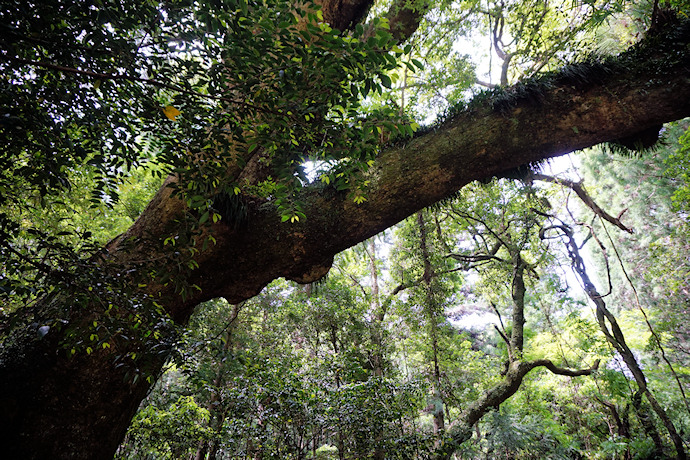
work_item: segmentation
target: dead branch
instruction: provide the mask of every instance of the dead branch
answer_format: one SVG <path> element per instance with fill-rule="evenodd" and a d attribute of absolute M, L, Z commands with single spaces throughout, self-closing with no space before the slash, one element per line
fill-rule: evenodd
<path fill-rule="evenodd" d="M 539 173 L 532 174 L 532 179 L 547 182 L 558 184 L 569 188 L 574 191 L 584 204 L 592 210 L 596 215 L 609 222 L 626 232 L 632 234 L 634 230 L 624 225 L 620 220 L 621 216 L 628 210 L 625 209 L 616 217 L 611 216 L 598 205 L 585 190 L 581 182 L 576 182 Z"/>

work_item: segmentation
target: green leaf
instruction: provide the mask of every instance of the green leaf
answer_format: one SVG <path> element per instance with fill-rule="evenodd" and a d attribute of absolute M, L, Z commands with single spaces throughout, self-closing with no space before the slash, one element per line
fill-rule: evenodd
<path fill-rule="evenodd" d="M 383 86 L 390 89 L 392 84 L 390 77 L 384 74 L 380 74 L 379 77 Z"/>

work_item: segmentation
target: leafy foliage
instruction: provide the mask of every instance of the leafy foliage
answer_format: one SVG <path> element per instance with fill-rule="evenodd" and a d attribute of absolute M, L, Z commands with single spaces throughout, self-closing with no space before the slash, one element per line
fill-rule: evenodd
<path fill-rule="evenodd" d="M 167 458 L 174 459 L 183 457 L 196 449 L 198 443 L 209 437 L 210 434 L 203 424 L 209 417 L 208 411 L 198 406 L 191 396 L 182 396 L 176 401 L 171 403 L 169 407 L 164 409 L 150 405 L 140 411 L 132 424 L 129 435 L 135 455 L 152 455 L 156 458 Z"/>
<path fill-rule="evenodd" d="M 183 299 L 194 287 L 185 280 L 196 267 L 193 256 L 214 242 L 206 227 L 221 220 L 238 227 L 246 217 L 246 201 L 275 209 L 285 224 L 306 219 L 297 191 L 308 184 L 347 193 L 357 206 L 367 200 L 367 171 L 384 142 L 405 140 L 418 127 L 405 114 L 421 118 L 450 105 L 449 114 L 468 109 L 463 102 L 479 79 L 477 63 L 456 44 L 474 39 L 471 30 L 483 30 L 502 65 L 501 85 L 521 76 L 536 76 L 509 89 L 497 87 L 477 97 L 470 107 L 491 102 L 491 110 L 505 112 L 520 100 L 536 101 L 556 81 L 582 87 L 612 69 L 634 71 L 634 61 L 650 50 L 639 46 L 626 63 L 598 57 L 543 75 L 594 44 L 607 20 L 620 25 L 628 14 L 636 23 L 615 33 L 629 40 L 647 24 L 651 2 L 630 7 L 623 2 L 440 2 L 433 10 L 417 1 L 404 6 L 425 12 L 420 33 L 401 49 L 384 19 L 341 32 L 324 23 L 320 7 L 309 2 L 297 5 L 276 0 L 39 2 L 7 1 L 0 7 L 0 256 L 0 310 L 5 316 L 0 343 L 7 344 L 7 331 L 24 320 L 37 341 L 60 331 L 65 355 L 89 355 L 118 346 L 130 351 L 114 353 L 115 367 L 124 367 L 127 384 L 155 377 L 136 350 L 144 349 L 163 360 L 174 350 L 169 372 L 139 412 L 118 455 L 123 458 L 243 457 L 264 458 L 426 458 L 442 455 L 449 434 L 471 406 L 503 381 L 512 361 L 543 358 L 570 366 L 600 358 L 604 365 L 594 376 L 577 380 L 535 371 L 524 379 L 521 391 L 491 411 L 460 450 L 467 458 L 631 458 L 663 453 L 658 421 L 645 419 L 630 376 L 597 330 L 595 319 L 562 275 L 569 261 L 538 232 L 556 214 L 573 216 L 559 189 L 503 180 L 471 184 L 453 198 L 399 225 L 390 240 L 342 254 L 325 282 L 305 288 L 278 281 L 248 302 L 232 306 L 220 300 L 204 304 L 182 336 L 156 300 L 141 294 L 150 283 L 173 284 Z M 679 138 L 680 148 L 653 158 L 612 158 L 599 151 L 588 156 L 598 195 L 614 207 L 629 206 L 640 238 L 615 242 L 632 261 L 640 295 L 614 273 L 620 323 L 643 362 L 659 399 L 680 427 L 687 428 L 690 417 L 682 389 L 688 374 L 686 207 L 688 135 L 673 127 L 669 142 Z M 153 235 L 167 250 L 156 259 L 146 253 L 123 270 L 103 262 L 102 247 L 136 220 L 166 176 L 169 189 L 186 204 L 179 234 Z M 508 338 L 520 327 L 518 301 L 524 301 L 525 327 L 517 347 Z M 648 318 L 624 309 L 640 299 L 652 312 Z M 473 312 L 492 318 L 476 329 L 463 322 Z M 89 319 L 76 324 L 68 320 L 76 309 Z M 525 278 L 522 295 L 515 294 L 518 275 Z M 39 315 L 31 307 L 40 301 L 49 307 Z M 656 46 L 674 39 L 660 34 Z"/>
<path fill-rule="evenodd" d="M 352 190 L 355 199 L 362 201 L 364 183 L 359 173 L 367 169 L 383 130 L 411 132 L 409 125 L 398 124 L 385 109 L 366 115 L 360 105 L 360 98 L 391 84 L 386 72 L 396 66 L 400 49 L 389 52 L 393 42 L 384 22 L 374 24 L 371 38 L 364 40 L 361 26 L 348 36 L 324 24 L 318 6 L 309 3 L 297 8 L 284 2 L 231 2 L 129 2 L 125 9 L 120 2 L 101 2 L 93 6 L 78 2 L 4 2 L 0 15 L 7 52 L 0 56 L 2 79 L 0 94 L 2 145 L 0 156 L 0 250 L 4 262 L 0 278 L 0 295 L 7 300 L 5 313 L 35 299 L 35 286 L 76 285 L 94 298 L 107 299 L 109 291 L 131 291 L 120 281 L 93 282 L 104 270 L 95 266 L 101 245 L 130 226 L 152 194 L 132 191 L 131 180 L 159 184 L 169 172 L 178 176 L 170 185 L 188 206 L 189 233 L 166 239 L 172 269 L 140 266 L 138 284 L 150 284 L 149 272 L 158 283 L 175 282 L 182 296 L 195 287 L 184 284 L 185 274 L 196 267 L 191 259 L 199 227 L 222 218 L 214 206 L 217 196 L 256 195 L 273 203 L 285 221 L 305 218 L 293 192 L 308 181 L 302 165 L 308 160 L 320 162 L 322 179 L 339 189 Z M 265 174 L 241 181 L 231 172 L 251 161 L 262 163 Z M 97 289 L 113 282 L 117 287 Z"/>

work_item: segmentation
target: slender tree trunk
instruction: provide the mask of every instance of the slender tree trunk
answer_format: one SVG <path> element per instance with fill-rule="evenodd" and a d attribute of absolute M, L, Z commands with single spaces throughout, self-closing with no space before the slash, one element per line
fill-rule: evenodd
<path fill-rule="evenodd" d="M 368 247 L 367 251 L 369 259 L 370 278 L 371 282 L 370 307 L 373 313 L 372 330 L 371 338 L 374 349 L 372 354 L 374 378 L 383 378 L 384 374 L 383 335 L 383 324 L 386 312 L 382 306 L 380 301 L 376 247 L 374 238 L 371 238 L 368 243 Z M 384 460 L 386 453 L 383 446 L 384 442 L 384 434 L 381 426 L 374 427 L 376 432 L 374 444 L 373 460 Z"/>
<path fill-rule="evenodd" d="M 440 436 L 445 431 L 444 408 L 444 402 L 441 387 L 441 375 L 438 356 L 439 355 L 438 340 L 438 307 L 433 284 L 434 272 L 431 260 L 426 224 L 423 210 L 417 213 L 417 221 L 419 232 L 420 249 L 422 254 L 423 270 L 422 280 L 426 295 L 424 309 L 426 313 L 427 326 L 431 342 L 432 356 L 432 366 L 433 420 L 434 434 Z"/>
<path fill-rule="evenodd" d="M 482 417 L 492 410 L 498 409 L 501 404 L 517 392 L 520 387 L 525 376 L 532 370 L 538 367 L 545 367 L 554 374 L 573 377 L 589 375 L 598 368 L 599 361 L 595 362 L 593 366 L 588 369 L 574 370 L 559 367 L 549 360 L 545 359 L 530 361 L 524 361 L 522 355 L 524 343 L 524 329 L 525 317 L 524 313 L 526 289 L 524 281 L 524 273 L 527 265 L 520 255 L 520 249 L 510 241 L 510 235 L 502 235 L 503 240 L 501 244 L 510 252 L 513 269 L 513 276 L 511 294 L 513 305 L 512 316 L 513 320 L 511 338 L 506 337 L 503 331 L 499 331 L 508 348 L 509 358 L 505 375 L 501 381 L 483 392 L 479 397 L 465 408 L 460 415 L 448 428 L 449 438 L 444 446 L 438 447 L 434 456 L 439 460 L 449 460 L 455 449 L 472 437 L 472 429 Z"/>
<path fill-rule="evenodd" d="M 207 408 L 209 412 L 210 416 L 208 427 L 213 431 L 215 435 L 213 439 L 206 441 L 200 441 L 199 447 L 193 460 L 215 460 L 219 446 L 219 439 L 227 409 L 223 407 L 222 395 L 222 387 L 224 384 L 227 371 L 223 365 L 226 356 L 233 346 L 234 340 L 233 333 L 236 326 L 236 322 L 242 303 L 232 305 L 230 318 L 230 322 L 225 331 L 223 344 L 221 361 L 217 363 L 218 369 L 214 379 L 212 391 Z"/>
<path fill-rule="evenodd" d="M 522 353 L 524 345 L 524 326 L 525 322 L 524 305 L 524 301 L 526 290 L 524 279 L 524 272 L 527 265 L 520 255 L 519 249 L 513 249 L 513 262 L 514 268 L 511 293 L 513 303 L 512 320 L 512 331 L 509 346 L 512 350 L 511 353 L 513 357 L 519 359 Z"/>
<path fill-rule="evenodd" d="M 336 431 L 335 435 L 339 458 L 341 459 L 344 458 L 345 445 L 344 441 L 344 437 L 341 430 L 339 426 L 336 427 Z M 335 324 L 330 324 L 330 338 L 331 346 L 335 355 L 339 355 L 339 349 L 337 337 L 337 332 Z M 340 388 L 342 384 L 340 374 L 337 370 L 334 374 L 334 380 L 335 388 L 338 389 Z"/>
<path fill-rule="evenodd" d="M 587 294 L 596 307 L 596 316 L 601 330 L 609 343 L 620 355 L 636 381 L 638 388 L 635 397 L 634 406 L 637 411 L 641 410 L 639 399 L 640 395 L 644 395 L 649 402 L 652 408 L 664 425 L 674 445 L 678 459 L 685 459 L 686 455 L 682 439 L 677 432 L 673 423 L 665 411 L 648 388 L 646 377 L 632 351 L 627 345 L 622 331 L 619 326 L 615 317 L 608 309 L 602 297 L 598 292 L 588 275 L 583 261 L 579 253 L 579 248 L 575 241 L 571 228 L 564 224 L 552 227 L 562 231 L 566 238 L 565 242 L 572 261 L 573 269 L 580 278 Z M 657 446 L 658 435 L 654 435 L 653 440 Z M 640 422 L 646 423 L 641 415 Z M 650 427 L 645 429 L 651 429 L 652 422 L 650 420 Z"/>
<path fill-rule="evenodd" d="M 659 432 L 654 422 L 652 414 L 644 404 L 642 398 L 643 393 L 638 390 L 633 395 L 631 399 L 635 414 L 637 417 L 646 435 L 652 440 L 655 447 L 654 450 L 654 458 L 661 458 L 665 457 L 664 452 L 664 446 Z"/>
<path fill-rule="evenodd" d="M 613 435 L 615 434 L 625 439 L 630 439 L 630 427 L 628 417 L 628 413 L 630 405 L 628 402 L 621 414 L 615 404 L 606 401 L 597 397 L 596 401 L 603 405 L 608 410 L 615 425 L 615 433 L 610 427 L 610 434 Z M 632 455 L 629 446 L 624 454 L 624 460 L 632 460 Z"/>
<path fill-rule="evenodd" d="M 383 338 L 383 326 L 386 313 L 385 307 L 381 305 L 380 297 L 378 275 L 376 247 L 375 241 L 373 238 L 369 240 L 367 252 L 369 259 L 369 266 L 371 285 L 370 303 L 373 314 L 372 329 L 371 338 L 374 349 L 372 355 L 372 364 L 374 377 L 383 377 L 384 373 Z"/>

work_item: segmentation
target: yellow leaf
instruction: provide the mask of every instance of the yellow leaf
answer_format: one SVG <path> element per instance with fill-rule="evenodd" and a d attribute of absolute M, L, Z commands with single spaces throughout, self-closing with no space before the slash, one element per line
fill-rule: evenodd
<path fill-rule="evenodd" d="M 174 121 L 181 113 L 179 110 L 174 107 L 170 105 L 169 105 L 162 109 L 165 116 L 169 119 Z"/>

